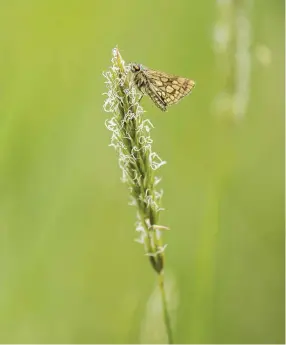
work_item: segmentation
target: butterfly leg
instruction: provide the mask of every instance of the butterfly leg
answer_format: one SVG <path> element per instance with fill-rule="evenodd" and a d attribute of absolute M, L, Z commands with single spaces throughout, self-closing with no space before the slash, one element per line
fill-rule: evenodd
<path fill-rule="evenodd" d="M 141 93 L 139 100 L 138 101 L 138 105 L 140 103 L 143 97 L 146 93 L 145 91 L 145 87 L 142 85 L 139 90 Z"/>
<path fill-rule="evenodd" d="M 142 93 L 138 101 L 139 104 L 142 99 L 144 95 L 143 93 Z"/>

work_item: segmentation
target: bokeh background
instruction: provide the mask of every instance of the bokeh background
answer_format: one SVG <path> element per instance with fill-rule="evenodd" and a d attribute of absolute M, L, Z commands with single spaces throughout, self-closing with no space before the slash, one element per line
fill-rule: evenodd
<path fill-rule="evenodd" d="M 156 293 L 156 277 L 140 245 L 135 243 L 135 209 L 128 205 L 128 190 L 120 181 L 120 172 L 115 152 L 109 147 L 110 135 L 103 122 L 111 115 L 103 112 L 105 86 L 102 72 L 110 66 L 111 50 L 117 44 L 125 61 L 136 61 L 156 69 L 192 78 L 198 83 L 191 95 L 163 115 L 148 98 L 143 100 L 146 114 L 156 127 L 153 131 L 154 148 L 167 163 L 160 171 L 164 192 L 161 222 L 172 229 L 163 239 L 168 245 L 166 252 L 166 274 L 175 341 L 179 343 L 284 343 L 284 0 L 226 1 L 176 1 L 72 0 L 68 1 L 2 0 L 0 4 L 0 314 L 0 343 L 133 343 L 166 341 L 161 321 L 159 297 Z M 238 92 L 239 106 L 243 103 L 243 111 L 236 111 L 231 97 Z"/>

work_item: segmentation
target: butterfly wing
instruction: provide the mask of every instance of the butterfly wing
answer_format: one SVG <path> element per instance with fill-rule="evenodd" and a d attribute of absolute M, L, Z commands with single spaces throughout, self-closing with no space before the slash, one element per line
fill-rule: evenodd
<path fill-rule="evenodd" d="M 167 109 L 167 104 L 164 99 L 163 93 L 155 84 L 150 81 L 148 81 L 148 86 L 146 89 L 146 91 L 149 96 L 156 106 L 163 111 L 166 111 Z"/>
<path fill-rule="evenodd" d="M 149 69 L 144 71 L 146 76 L 149 83 L 150 93 L 156 94 L 152 96 L 148 94 L 158 107 L 158 105 L 153 98 L 159 99 L 165 107 L 170 105 L 175 104 L 191 92 L 195 85 L 194 81 L 190 79 L 168 74 L 154 70 Z"/>

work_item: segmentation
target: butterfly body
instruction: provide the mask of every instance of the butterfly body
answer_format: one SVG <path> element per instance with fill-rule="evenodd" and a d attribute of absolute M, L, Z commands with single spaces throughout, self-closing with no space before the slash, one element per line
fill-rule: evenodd
<path fill-rule="evenodd" d="M 166 111 L 168 106 L 176 103 L 191 92 L 195 85 L 194 81 L 189 79 L 161 72 L 147 68 L 140 64 L 131 64 L 131 71 L 133 74 L 133 80 L 135 85 L 143 94 L 147 94 L 159 109 Z"/>

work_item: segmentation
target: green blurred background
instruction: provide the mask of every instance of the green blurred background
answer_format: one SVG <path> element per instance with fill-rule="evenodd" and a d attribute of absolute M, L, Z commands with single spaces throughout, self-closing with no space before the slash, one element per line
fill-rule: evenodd
<path fill-rule="evenodd" d="M 153 132 L 154 148 L 168 164 L 160 170 L 164 192 L 161 222 L 173 229 L 164 238 L 167 244 L 166 278 L 172 286 L 170 308 L 173 308 L 174 336 L 177 343 L 284 343 L 284 30 L 284 4 L 282 0 L 253 2 L 250 17 L 252 35 L 249 103 L 244 117 L 238 121 L 231 116 L 213 111 L 214 100 L 224 89 L 223 65 L 213 48 L 213 29 L 220 16 L 216 1 L 162 1 L 72 0 L 68 1 L 2 0 L 0 4 L 0 319 L 0 342 L 41 343 L 118 343 L 163 342 L 165 338 L 161 331 L 161 314 L 152 313 L 158 301 L 150 298 L 156 285 L 156 276 L 144 255 L 143 247 L 135 243 L 135 209 L 128 206 L 128 190 L 120 181 L 120 172 L 115 152 L 109 147 L 110 135 L 103 124 L 108 115 L 102 109 L 105 89 L 102 71 L 110 67 L 111 49 L 118 44 L 124 60 L 139 62 L 156 69 L 192 78 L 198 83 L 194 93 L 163 115 L 148 98 L 142 101 L 148 115 L 155 126 Z M 266 63 L 254 54 L 259 45 L 268 53 Z"/>

